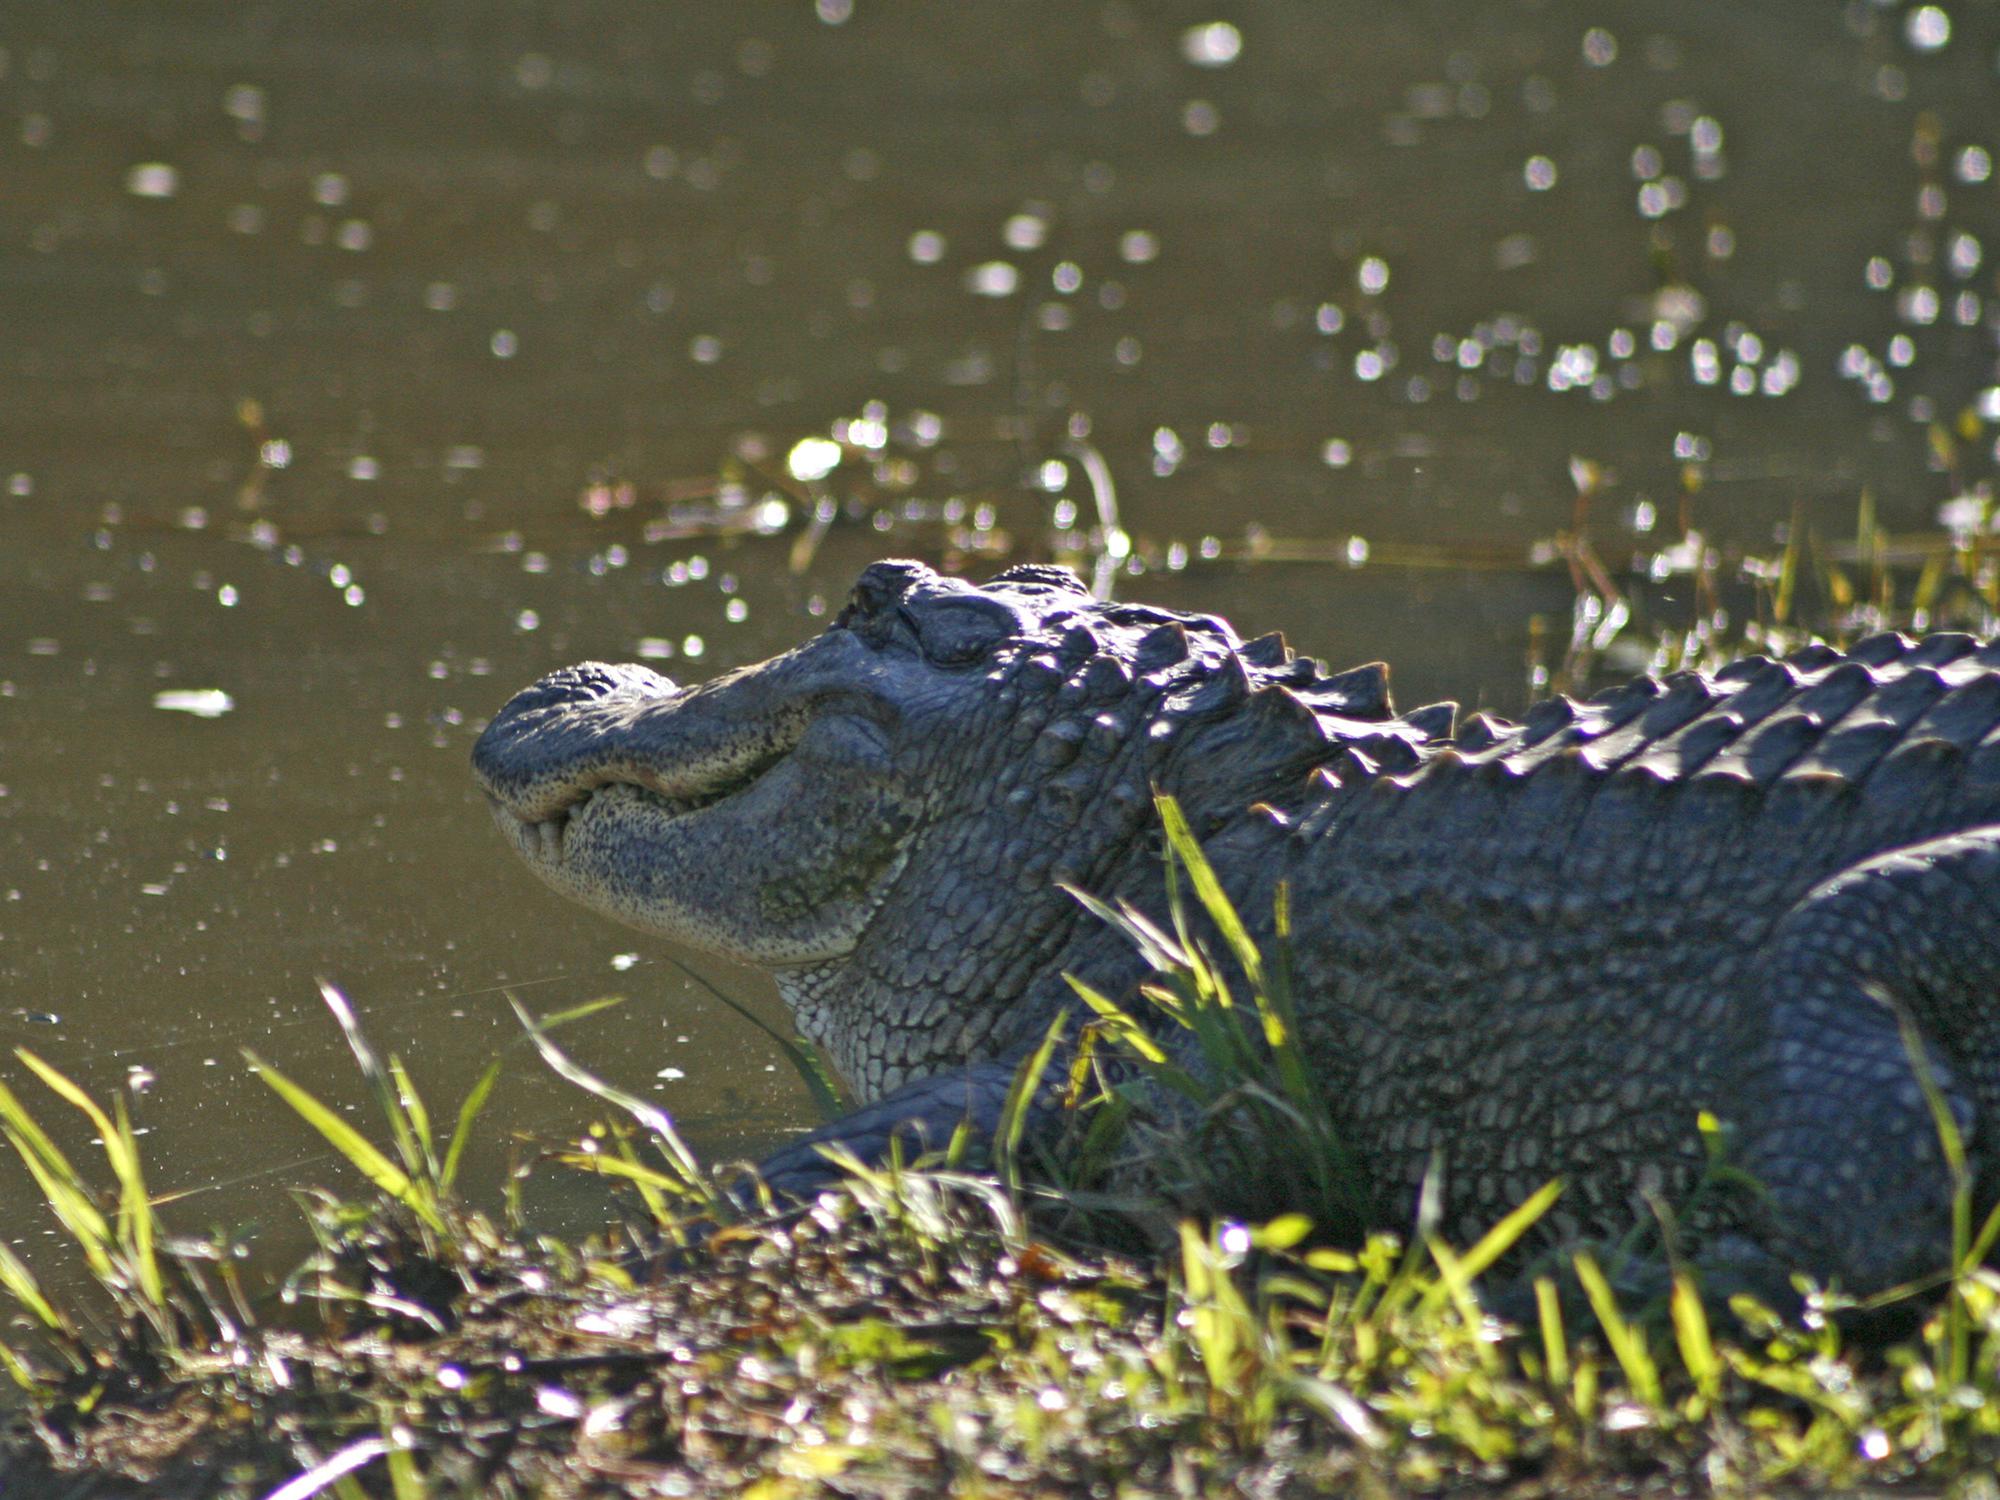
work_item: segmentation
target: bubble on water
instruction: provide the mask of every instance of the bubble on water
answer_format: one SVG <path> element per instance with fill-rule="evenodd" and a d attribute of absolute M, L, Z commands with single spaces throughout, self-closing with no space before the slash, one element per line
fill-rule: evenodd
<path fill-rule="evenodd" d="M 696 335 L 689 343 L 689 358 L 699 364 L 708 365 L 716 363 L 721 359 L 724 349 L 722 340 L 715 335 Z"/>
<path fill-rule="evenodd" d="M 314 201 L 324 207 L 338 207 L 347 202 L 350 190 L 349 181 L 344 175 L 332 172 L 317 174 L 311 185 L 311 194 Z"/>
<path fill-rule="evenodd" d="M 1010 263 L 996 260 L 982 263 L 970 269 L 965 276 L 965 287 L 975 295 L 998 298 L 1012 295 L 1018 289 L 1019 275 L 1017 268 Z"/>
<path fill-rule="evenodd" d="M 1044 215 L 1033 212 L 1022 212 L 1009 217 L 1003 226 L 1002 239 L 1009 248 L 1019 251 L 1031 251 L 1041 248 L 1047 238 L 1049 223 Z"/>
<path fill-rule="evenodd" d="M 519 346 L 518 336 L 512 331 L 507 329 L 498 329 L 491 335 L 489 346 L 493 356 L 500 359 L 511 359 L 517 354 Z"/>
<path fill-rule="evenodd" d="M 1992 174 L 1992 155 L 1986 148 L 1976 145 L 1971 145 L 1962 149 L 1956 159 L 1954 171 L 1959 181 L 1969 184 L 1986 182 Z"/>
<path fill-rule="evenodd" d="M 1935 288 L 1915 284 L 1902 290 L 1897 297 L 1897 314 L 1902 321 L 1919 326 L 1928 326 L 1936 321 L 1940 308 L 1940 300 Z"/>
<path fill-rule="evenodd" d="M 158 710 L 182 713 L 201 718 L 218 718 L 232 711 L 235 705 L 232 696 L 224 690 L 212 688 L 200 689 L 175 689 L 163 690 L 154 694 L 153 705 Z"/>
<path fill-rule="evenodd" d="M 1669 176 L 1644 184 L 1639 190 L 1637 202 L 1639 213 L 1647 219 L 1657 219 L 1685 205 L 1687 195 L 1685 185 L 1678 177 Z"/>
<path fill-rule="evenodd" d="M 1231 64 L 1239 57 L 1242 49 L 1242 35 L 1237 27 L 1227 22 L 1213 22 L 1191 27 L 1182 33 L 1181 50 L 1184 59 L 1195 66 L 1217 68 Z"/>
<path fill-rule="evenodd" d="M 1346 468 L 1352 461 L 1352 447 L 1348 441 L 1341 439 L 1330 439 L 1323 444 L 1321 451 L 1322 463 L 1331 468 Z"/>
<path fill-rule="evenodd" d="M 1946 46 L 1951 38 L 1951 24 L 1947 13 L 1941 6 L 1923 5 L 1910 10 L 1905 16 L 1905 36 L 1911 46 L 1919 52 L 1935 52 Z"/>
<path fill-rule="evenodd" d="M 690 634 L 683 639 L 681 646 L 682 655 L 691 659 L 697 659 L 705 654 L 705 642 L 699 634 Z"/>
<path fill-rule="evenodd" d="M 1183 128 L 1188 134 L 1199 137 L 1211 136 L 1220 126 L 1220 112 L 1212 102 L 1198 99 L 1190 101 L 1183 107 L 1182 118 Z"/>
<path fill-rule="evenodd" d="M 1801 367 L 1797 355 L 1789 349 L 1782 349 L 1763 372 L 1761 379 L 1761 389 L 1764 395 L 1772 397 L 1784 395 L 1798 384 Z"/>
<path fill-rule="evenodd" d="M 1532 191 L 1548 191 L 1556 185 L 1558 178 L 1557 166 L 1552 159 L 1544 155 L 1530 156 L 1525 165 L 1523 173 L 1525 184 Z"/>
<path fill-rule="evenodd" d="M 1586 62 L 1595 67 L 1606 67 L 1616 60 L 1618 48 L 1616 38 L 1608 29 L 1594 26 L 1585 32 L 1582 43 L 1582 52 Z"/>
<path fill-rule="evenodd" d="M 1390 278 L 1390 270 L 1387 262 L 1379 257 L 1370 256 L 1362 261 L 1357 272 L 1357 282 L 1361 291 L 1368 295 L 1377 295 L 1386 289 Z"/>
<path fill-rule="evenodd" d="M 1119 256 L 1129 264 L 1146 264 L 1156 259 L 1160 252 L 1160 243 L 1156 235 L 1147 230 L 1130 230 L 1121 235 L 1119 245 Z"/>
<path fill-rule="evenodd" d="M 943 234 L 928 230 L 919 230 L 911 235 L 908 242 L 907 252 L 912 262 L 921 265 L 932 265 L 942 260 L 947 252 L 948 242 Z"/>
<path fill-rule="evenodd" d="M 266 104 L 266 92 L 260 87 L 248 84 L 236 84 L 226 90 L 223 99 L 223 109 L 227 115 L 245 125 L 261 124 L 265 116 Z"/>
<path fill-rule="evenodd" d="M 349 462 L 348 475 L 351 479 L 359 481 L 372 481 L 378 478 L 380 470 L 377 460 L 368 455 L 357 455 Z"/>
<path fill-rule="evenodd" d="M 167 199 L 176 195 L 179 185 L 179 169 L 166 163 L 148 162 L 134 165 L 128 170 L 126 182 L 127 192 L 134 196 L 153 199 Z"/>
<path fill-rule="evenodd" d="M 813 436 L 801 440 L 794 444 L 786 459 L 786 470 L 796 479 L 802 482 L 811 482 L 823 479 L 840 464 L 843 454 L 841 445 L 823 437 Z"/>

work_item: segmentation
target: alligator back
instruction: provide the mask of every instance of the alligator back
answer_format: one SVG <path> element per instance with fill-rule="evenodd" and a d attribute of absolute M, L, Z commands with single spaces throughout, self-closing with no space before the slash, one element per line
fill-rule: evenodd
<path fill-rule="evenodd" d="M 1475 719 L 1419 765 L 1394 775 L 1347 747 L 1293 805 L 1268 809 L 1288 847 L 1275 869 L 1294 885 L 1305 1032 L 1385 1189 L 1407 1195 L 1448 1147 L 1454 1214 L 1472 1231 L 1562 1170 L 1578 1185 L 1558 1227 L 1608 1230 L 1629 1222 L 1642 1194 L 1684 1195 L 1702 1164 L 1695 1115 L 1733 1103 L 1738 1058 L 1772 1042 L 1768 968 L 1779 928 L 1816 890 L 1885 854 L 2000 822 L 2000 649 L 1960 635 L 1878 636 L 1844 653 L 1817 646 L 1780 661 L 1752 658 L 1721 671 L 1636 679 L 1581 704 L 1559 699 L 1537 706 L 1520 726 Z M 1914 986 L 1906 998 L 1949 1062 L 2000 1112 L 2000 1040 L 1979 1004 L 1944 983 Z M 1830 942 L 1864 950 L 1869 934 L 1833 928 Z M 1826 1088 L 1842 1087 L 1837 1047 Z"/>

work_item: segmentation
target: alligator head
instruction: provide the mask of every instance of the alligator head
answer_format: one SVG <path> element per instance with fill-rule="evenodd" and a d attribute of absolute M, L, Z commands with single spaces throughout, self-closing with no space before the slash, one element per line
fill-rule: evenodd
<path fill-rule="evenodd" d="M 472 758 L 500 826 L 532 868 L 555 888 L 622 921 L 774 972 L 803 1034 L 823 1046 L 864 1100 L 930 1071 L 1015 1048 L 1061 999 L 1022 1005 L 1024 993 L 1086 963 L 1075 945 L 1105 938 L 1058 887 L 1060 881 L 1111 894 L 1157 878 L 1154 790 L 1176 794 L 1201 832 L 1289 792 L 1344 739 L 1414 758 L 1426 734 L 1392 720 L 1380 667 L 1329 677 L 1274 636 L 1244 645 L 1221 620 L 1135 605 L 1097 603 L 1067 571 L 1034 565 L 1011 568 L 980 588 L 905 561 L 869 566 L 829 629 L 796 650 L 686 690 L 642 667 L 587 664 L 556 672 L 514 697 L 483 732 Z"/>

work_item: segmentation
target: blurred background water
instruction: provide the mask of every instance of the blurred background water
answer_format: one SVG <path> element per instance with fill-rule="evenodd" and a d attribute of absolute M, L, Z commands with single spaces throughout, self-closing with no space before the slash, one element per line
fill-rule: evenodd
<path fill-rule="evenodd" d="M 242 5 L 11 1 L 0 15 L 0 1037 L 131 1103 L 179 1226 L 261 1224 L 275 1265 L 302 1242 L 285 1188 L 338 1175 L 320 1145 L 245 1073 L 245 1045 L 350 1107 L 363 1095 L 312 982 L 334 980 L 444 1105 L 516 1034 L 503 990 L 547 1011 L 615 992 L 631 1002 L 567 1037 L 582 1060 L 670 1107 L 707 1151 L 756 1151 L 807 1119 L 804 1096 L 766 1039 L 625 934 L 538 888 L 495 837 L 464 766 L 473 735 L 512 690 L 559 663 L 640 656 L 685 679 L 761 658 L 813 632 L 866 560 L 907 553 L 974 573 L 1059 554 L 1122 595 L 1223 613 L 1334 662 L 1391 659 L 1401 697 L 1521 708 L 1574 628 L 1579 557 L 1616 575 L 1637 643 L 1765 608 L 1752 568 L 1789 538 L 1989 530 L 1995 463 L 2000 4 L 1656 7 L 1617 0 L 916 3 L 912 0 Z M 490 1198 L 510 1155 L 574 1135 L 593 1110 L 517 1049 L 472 1170 Z M 46 1266 L 55 1253 L 32 1191 L 0 1162 L 1 1234 Z M 714 982 L 776 1020 L 762 980 L 695 959 Z M 558 1219 L 597 1211 L 546 1177 L 529 1198 Z M 10 1054 L 0 1078 L 43 1100 Z"/>

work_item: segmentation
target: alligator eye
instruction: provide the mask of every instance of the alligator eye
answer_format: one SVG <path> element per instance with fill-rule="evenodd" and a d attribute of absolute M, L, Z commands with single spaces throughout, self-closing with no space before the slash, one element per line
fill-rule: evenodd
<path fill-rule="evenodd" d="M 928 600 L 911 614 L 924 655 L 938 665 L 959 666 L 982 660 L 1013 633 L 1017 623 L 1012 611 L 996 600 L 974 596 Z"/>

